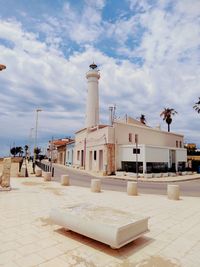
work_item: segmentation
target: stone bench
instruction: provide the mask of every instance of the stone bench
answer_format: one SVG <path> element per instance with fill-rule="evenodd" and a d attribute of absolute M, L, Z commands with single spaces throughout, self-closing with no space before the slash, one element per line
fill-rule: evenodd
<path fill-rule="evenodd" d="M 50 214 L 50 218 L 54 223 L 63 227 L 66 229 L 71 230 L 78 233 L 106 244 L 110 245 L 110 247 L 116 249 L 121 247 L 127 244 L 141 236 L 148 231 L 148 221 L 149 217 L 140 216 L 129 212 L 108 207 L 99 206 L 86 203 L 78 204 L 61 208 L 53 209 Z"/>

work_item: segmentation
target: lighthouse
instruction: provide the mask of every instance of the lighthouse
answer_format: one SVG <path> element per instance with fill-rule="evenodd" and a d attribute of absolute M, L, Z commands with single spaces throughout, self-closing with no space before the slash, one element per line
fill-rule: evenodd
<path fill-rule="evenodd" d="M 86 76 L 88 84 L 87 97 L 86 116 L 86 128 L 94 127 L 95 126 L 99 125 L 99 96 L 98 81 L 100 77 L 100 74 L 98 68 L 97 70 L 97 65 L 93 63 L 89 66 L 90 68 L 88 72 L 87 71 Z"/>

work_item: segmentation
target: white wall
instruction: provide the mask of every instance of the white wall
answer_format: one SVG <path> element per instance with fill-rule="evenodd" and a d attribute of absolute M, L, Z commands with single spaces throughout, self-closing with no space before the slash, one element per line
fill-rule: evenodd
<path fill-rule="evenodd" d="M 146 146 L 145 148 L 145 152 L 146 156 L 145 158 L 146 162 L 169 162 L 169 150 L 168 148 L 164 148 L 156 147 Z"/>
<path fill-rule="evenodd" d="M 136 154 L 133 154 L 133 148 L 137 148 L 135 146 L 131 145 L 121 145 L 123 146 L 119 146 L 118 149 L 119 154 L 118 155 L 119 162 L 124 161 L 134 161 L 135 163 L 136 159 Z M 140 145 L 140 146 L 137 147 L 140 149 L 140 154 L 138 154 L 138 161 L 139 161 L 143 162 L 144 154 L 144 147 Z"/>
<path fill-rule="evenodd" d="M 134 144 L 135 142 L 134 138 L 135 134 L 138 134 L 138 143 L 141 144 L 152 145 L 164 147 L 176 147 L 176 141 L 178 141 L 178 145 L 180 146 L 180 140 L 183 146 L 183 136 L 178 134 L 170 133 L 151 128 L 149 127 L 123 123 L 114 123 L 114 126 L 116 130 L 115 134 L 116 136 L 117 142 L 119 145 L 122 144 L 130 144 L 129 139 L 129 133 L 131 133 L 133 139 L 132 143 Z"/>
<path fill-rule="evenodd" d="M 75 138 L 74 159 L 74 165 L 80 165 L 81 163 L 81 157 L 80 155 L 80 160 L 77 160 L 77 151 L 79 151 L 84 150 L 85 140 L 86 140 L 86 170 L 89 170 L 90 155 L 90 151 L 92 151 L 92 166 L 91 166 L 93 171 L 98 171 L 99 169 L 99 150 L 103 150 L 103 166 L 107 165 L 107 149 L 105 145 L 109 143 L 114 143 L 114 128 L 110 126 L 105 126 L 107 127 L 99 128 L 98 127 L 91 129 L 84 129 L 84 130 L 77 133 L 76 132 Z M 97 151 L 97 156 L 96 160 L 94 160 L 94 151 Z M 80 154 L 81 156 L 81 151 Z"/>
<path fill-rule="evenodd" d="M 185 149 L 177 149 L 176 152 L 176 162 L 187 162 L 187 150 Z"/>

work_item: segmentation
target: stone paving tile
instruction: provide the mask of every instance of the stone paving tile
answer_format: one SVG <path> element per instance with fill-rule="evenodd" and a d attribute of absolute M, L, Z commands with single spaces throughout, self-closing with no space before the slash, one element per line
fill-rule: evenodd
<path fill-rule="evenodd" d="M 127 194 L 118 192 L 104 191 L 100 194 L 94 194 L 87 188 L 83 188 L 72 186 L 64 188 L 55 182 L 44 183 L 41 178 L 19 178 L 11 180 L 11 184 L 15 189 L 9 192 L 1 192 L 0 197 L 0 241 L 3 246 L 0 246 L 0 265 L 7 267 L 11 266 L 26 267 L 32 266 L 45 267 L 56 267 L 79 266 L 74 264 L 81 263 L 80 267 L 84 266 L 129 267 L 135 266 L 145 259 L 163 262 L 176 259 L 181 265 L 181 267 L 200 267 L 200 233 L 199 229 L 200 219 L 200 198 L 184 197 L 179 201 L 173 201 L 169 200 L 164 196 L 144 195 L 142 194 L 136 197 L 127 196 Z M 49 219 L 49 212 L 54 207 L 61 207 L 67 204 L 81 203 L 86 202 L 96 204 L 101 206 L 114 207 L 132 212 L 150 216 L 149 223 L 150 232 L 120 249 L 114 250 L 108 246 L 99 242 L 70 231 L 64 229 L 51 223 Z"/>
<path fill-rule="evenodd" d="M 16 260 L 15 261 L 16 264 L 21 267 L 29 267 L 36 266 L 44 262 L 45 261 L 42 257 L 35 253 L 31 254 L 30 254 L 23 257 L 19 258 Z"/>
<path fill-rule="evenodd" d="M 3 265 L 1 266 L 6 266 L 8 262 L 13 261 L 14 261 L 22 256 L 14 250 L 14 249 L 12 250 L 5 251 L 1 253 L 0 254 L 0 266 Z"/>
<path fill-rule="evenodd" d="M 51 260 L 50 260 L 38 265 L 38 267 L 67 267 L 69 266 L 68 263 L 59 258 L 55 258 Z"/>
<path fill-rule="evenodd" d="M 18 265 L 12 261 L 10 261 L 5 263 L 7 264 L 2 266 L 9 267 L 19 267 L 19 265 Z M 0 264 L 0 266 L 1 266 L 1 265 Z"/>
<path fill-rule="evenodd" d="M 25 256 L 39 251 L 40 249 L 40 248 L 37 244 L 33 243 L 27 245 L 21 246 L 16 249 L 18 253 L 22 256 Z"/>
<path fill-rule="evenodd" d="M 41 249 L 38 251 L 38 255 L 39 255 L 46 260 L 49 260 L 61 255 L 64 253 L 63 251 L 54 246 L 51 247 L 43 249 Z"/>

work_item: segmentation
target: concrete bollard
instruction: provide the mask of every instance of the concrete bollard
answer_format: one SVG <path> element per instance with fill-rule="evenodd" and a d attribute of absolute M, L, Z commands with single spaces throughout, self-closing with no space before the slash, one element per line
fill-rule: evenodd
<path fill-rule="evenodd" d="M 26 177 L 26 167 L 21 167 L 20 176 L 22 177 Z"/>
<path fill-rule="evenodd" d="M 169 184 L 167 187 L 167 189 L 168 199 L 175 200 L 179 200 L 179 196 L 180 194 L 179 189 L 179 185 L 173 185 Z"/>
<path fill-rule="evenodd" d="M 35 174 L 36 177 L 42 177 L 42 170 L 40 169 L 36 169 Z"/>
<path fill-rule="evenodd" d="M 138 195 L 137 190 L 137 182 L 128 181 L 127 184 L 127 194 L 130 195 L 136 195 L 134 196 Z"/>
<path fill-rule="evenodd" d="M 101 192 L 101 180 L 99 179 L 91 179 L 91 191 L 94 192 Z"/>
<path fill-rule="evenodd" d="M 44 172 L 44 181 L 51 181 L 51 172 Z"/>
<path fill-rule="evenodd" d="M 61 175 L 61 185 L 66 186 L 70 185 L 69 184 L 69 175 Z"/>

